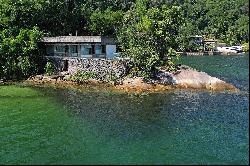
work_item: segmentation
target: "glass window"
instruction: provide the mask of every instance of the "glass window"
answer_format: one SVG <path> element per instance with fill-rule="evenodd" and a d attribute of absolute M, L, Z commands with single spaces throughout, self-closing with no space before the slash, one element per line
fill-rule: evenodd
<path fill-rule="evenodd" d="M 46 54 L 50 56 L 53 56 L 54 50 L 54 46 L 46 46 Z"/>
<path fill-rule="evenodd" d="M 100 45 L 95 45 L 95 54 L 98 54 L 96 55 L 101 54 L 102 54 L 102 46 Z"/>
<path fill-rule="evenodd" d="M 77 45 L 71 45 L 70 48 L 70 53 L 77 53 L 78 52 L 77 49 Z"/>
<path fill-rule="evenodd" d="M 81 48 L 81 55 L 91 55 L 92 53 L 92 46 L 90 45 L 82 45 Z"/>
<path fill-rule="evenodd" d="M 78 52 L 77 45 L 70 45 L 69 48 L 69 56 L 77 57 L 78 56 Z"/>
<path fill-rule="evenodd" d="M 59 45 L 57 46 L 55 46 L 55 52 L 65 53 L 65 46 Z"/>

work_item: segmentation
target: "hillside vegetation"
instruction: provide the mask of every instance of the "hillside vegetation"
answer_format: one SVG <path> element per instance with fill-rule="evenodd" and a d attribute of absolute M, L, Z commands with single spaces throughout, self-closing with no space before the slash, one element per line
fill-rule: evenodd
<path fill-rule="evenodd" d="M 30 75 L 39 72 L 39 50 L 38 41 L 42 36 L 75 35 L 76 31 L 80 35 L 102 35 L 116 37 L 119 43 L 119 46 L 124 53 L 123 56 L 129 56 L 141 75 L 150 75 L 155 68 L 159 66 L 165 66 L 170 70 L 174 70 L 174 63 L 171 57 L 176 55 L 176 51 L 183 51 L 189 48 L 188 37 L 194 35 L 205 35 L 206 38 L 215 38 L 230 45 L 247 43 L 249 40 L 249 4 L 248 0 L 150 0 L 0 0 L 0 78 L 13 79 L 19 79 L 26 78 Z"/>

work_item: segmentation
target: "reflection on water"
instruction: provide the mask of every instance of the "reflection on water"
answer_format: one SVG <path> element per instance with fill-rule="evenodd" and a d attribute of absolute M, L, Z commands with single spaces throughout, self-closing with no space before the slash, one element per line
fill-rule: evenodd
<path fill-rule="evenodd" d="M 205 57 L 195 58 L 181 59 L 194 66 L 199 67 L 210 74 L 218 77 L 222 75 L 226 80 L 240 88 L 241 92 L 236 94 L 225 92 L 219 93 L 185 90 L 176 90 L 162 93 L 146 94 L 139 94 L 116 93 L 102 90 L 88 91 L 66 89 L 27 87 L 0 87 L 0 164 L 248 164 L 249 141 L 249 102 L 248 63 L 239 58 L 231 57 L 232 63 L 228 57 Z M 225 71 L 224 61 L 231 65 L 232 72 Z M 215 70 L 208 67 L 219 63 L 223 64 Z M 233 66 L 237 64 L 241 67 Z M 238 74 L 238 70 L 243 73 Z"/>

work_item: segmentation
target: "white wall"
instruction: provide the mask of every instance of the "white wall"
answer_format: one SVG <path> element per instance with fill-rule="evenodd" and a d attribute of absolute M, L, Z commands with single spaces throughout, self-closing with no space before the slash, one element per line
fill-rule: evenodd
<path fill-rule="evenodd" d="M 106 55 L 107 59 L 112 59 L 114 57 L 114 53 L 116 53 L 116 45 L 106 45 Z"/>

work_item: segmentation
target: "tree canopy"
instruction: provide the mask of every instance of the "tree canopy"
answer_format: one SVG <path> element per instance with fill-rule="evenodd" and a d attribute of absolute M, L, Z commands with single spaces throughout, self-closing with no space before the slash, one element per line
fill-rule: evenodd
<path fill-rule="evenodd" d="M 121 47 L 126 56 L 131 58 L 137 68 L 138 67 L 142 71 L 149 72 L 155 69 L 155 67 L 164 65 L 168 62 L 168 66 L 172 68 L 170 56 L 175 55 L 175 50 L 178 44 L 176 37 L 178 34 L 179 27 L 182 23 L 181 10 L 181 6 L 168 6 L 164 4 L 160 7 L 149 6 L 143 1 L 138 1 L 124 16 L 123 24 L 122 28 L 118 37 Z"/>

